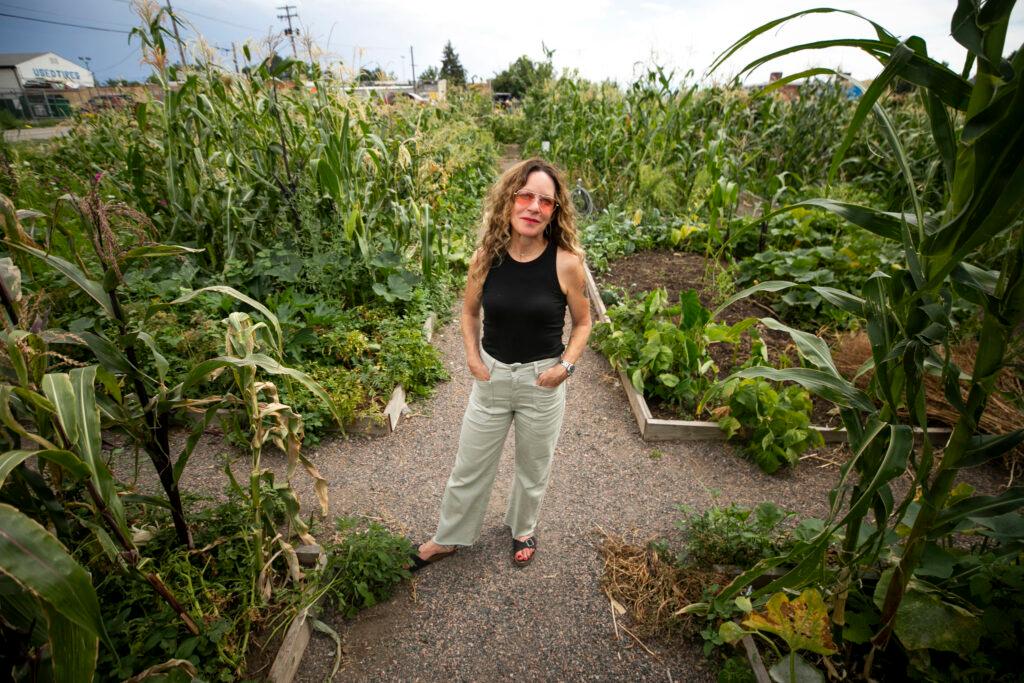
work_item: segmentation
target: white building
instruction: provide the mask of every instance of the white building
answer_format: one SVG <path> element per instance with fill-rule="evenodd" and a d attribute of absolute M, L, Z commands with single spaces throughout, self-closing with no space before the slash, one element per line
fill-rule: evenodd
<path fill-rule="evenodd" d="M 95 86 L 93 74 L 87 69 L 52 52 L 36 53 L 12 53 L 0 54 L 0 108 L 6 109 L 19 118 L 41 118 L 53 116 L 67 116 L 70 112 L 70 107 L 66 98 L 60 94 L 61 90 Z"/>
<path fill-rule="evenodd" d="M 94 78 L 89 70 L 52 52 L 43 53 L 14 53 L 0 54 L 0 90 L 9 90 L 36 87 L 51 87 L 76 89 L 82 87 L 95 87 Z"/>

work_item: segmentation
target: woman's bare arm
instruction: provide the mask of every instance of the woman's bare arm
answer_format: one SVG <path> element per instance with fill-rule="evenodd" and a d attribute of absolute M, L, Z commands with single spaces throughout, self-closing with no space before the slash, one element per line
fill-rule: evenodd
<path fill-rule="evenodd" d="M 460 319 L 461 323 L 461 328 L 468 368 L 473 376 L 481 380 L 486 381 L 490 379 L 489 373 L 481 358 L 480 353 L 482 310 L 482 282 L 477 277 L 469 276 L 467 282 Z M 473 273 L 473 265 L 478 258 L 483 258 L 479 251 L 473 254 L 470 266 L 470 273 Z"/>
<path fill-rule="evenodd" d="M 558 282 L 566 295 L 568 307 L 572 322 L 570 337 L 566 348 L 562 355 L 563 359 L 575 364 L 585 349 L 592 327 L 589 298 L 587 293 L 585 272 L 582 259 L 571 252 L 559 249 L 557 263 Z M 557 365 L 541 374 L 537 382 L 542 386 L 556 386 L 568 377 L 568 373 L 562 365 Z"/>

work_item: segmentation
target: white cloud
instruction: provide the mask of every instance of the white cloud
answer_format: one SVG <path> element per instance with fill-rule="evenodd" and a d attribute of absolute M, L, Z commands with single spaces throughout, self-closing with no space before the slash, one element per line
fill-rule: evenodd
<path fill-rule="evenodd" d="M 746 32 L 765 22 L 816 4 L 816 0 L 640 0 L 522 0 L 516 4 L 465 0 L 414 1 L 410 0 L 288 0 L 297 7 L 301 29 L 315 37 L 320 46 L 350 65 L 376 64 L 407 78 L 409 74 L 409 47 L 413 45 L 417 72 L 429 65 L 439 65 L 444 43 L 450 39 L 469 75 L 487 79 L 523 54 L 541 60 L 542 43 L 555 51 L 554 61 L 557 69 L 576 69 L 585 77 L 597 80 L 610 77 L 622 83 L 634 77 L 635 65 L 654 60 L 681 75 L 691 68 L 699 79 L 714 57 Z M 849 0 L 841 4 L 879 22 L 901 38 L 917 33 L 927 41 L 931 55 L 959 68 L 966 52 L 949 37 L 949 22 L 955 3 L 950 0 Z M 728 61 L 714 78 L 726 79 L 753 58 L 793 44 L 838 37 L 874 37 L 871 25 L 857 18 L 836 14 L 805 17 L 763 35 Z M 283 28 L 276 5 L 265 0 L 176 0 L 174 6 L 249 27 L 265 27 L 255 37 Z M 793 72 L 816 66 L 841 67 L 864 79 L 876 75 L 879 64 L 859 50 L 833 49 L 787 56 L 752 73 L 748 81 L 765 81 L 770 70 Z M 195 26 L 219 45 L 245 39 L 246 30 L 192 16 Z M 1024 5 L 1017 6 L 1007 40 L 1008 50 L 1021 44 L 1024 34 Z M 290 52 L 287 42 L 279 49 Z"/>

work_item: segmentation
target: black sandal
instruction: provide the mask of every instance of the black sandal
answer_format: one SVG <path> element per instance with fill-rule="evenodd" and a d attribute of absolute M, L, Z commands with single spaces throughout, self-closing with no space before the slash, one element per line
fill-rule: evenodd
<path fill-rule="evenodd" d="M 458 548 L 453 546 L 451 550 L 437 552 L 426 559 L 420 558 L 417 546 L 411 553 L 412 564 L 408 571 L 415 572 L 431 564 L 455 554 Z"/>
<path fill-rule="evenodd" d="M 511 558 L 514 565 L 518 567 L 525 567 L 532 561 L 536 554 L 537 550 L 537 542 L 535 534 L 523 542 L 513 537 Z M 525 549 L 533 550 L 526 560 L 517 560 L 516 554 Z"/>

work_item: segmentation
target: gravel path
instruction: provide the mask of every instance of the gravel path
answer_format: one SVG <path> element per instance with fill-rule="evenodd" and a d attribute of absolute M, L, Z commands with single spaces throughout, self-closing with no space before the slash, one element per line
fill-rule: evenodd
<path fill-rule="evenodd" d="M 503 679 L 527 674 L 539 680 L 714 680 L 713 671 L 695 643 L 647 644 L 658 656 L 653 657 L 626 636 L 616 642 L 607 599 L 600 590 L 599 528 L 640 538 L 674 534 L 675 504 L 686 503 L 704 510 L 719 490 L 722 500 L 752 504 L 767 499 L 817 515 L 836 470 L 805 467 L 794 476 L 768 477 L 732 453 L 728 446 L 711 443 L 644 444 L 623 394 L 606 361 L 588 348 L 570 384 L 567 413 L 538 530 L 539 552 L 533 564 L 520 571 L 509 562 L 510 540 L 502 518 L 512 478 L 513 440 L 509 437 L 479 543 L 423 571 L 391 601 L 365 611 L 351 621 L 328 617 L 345 642 L 345 659 L 335 681 L 422 681 Z M 314 453 L 319 468 L 331 482 L 331 513 L 372 515 L 416 539 L 427 539 L 435 529 L 441 496 L 457 447 L 459 426 L 471 386 L 456 320 L 441 329 L 435 339 L 453 379 L 439 386 L 433 399 L 414 405 L 412 416 L 389 438 L 337 440 L 325 444 Z M 325 636 L 313 635 L 297 680 L 322 681 L 329 674 L 335 647 Z"/>
<path fill-rule="evenodd" d="M 802 516 L 825 516 L 826 493 L 834 483 L 842 453 L 824 453 L 778 475 L 768 476 L 720 442 L 643 442 L 616 377 L 604 357 L 587 348 L 569 387 L 566 415 L 538 528 L 539 551 L 531 566 L 519 570 L 509 563 L 510 540 L 502 519 L 512 479 L 513 441 L 509 436 L 479 543 L 417 574 L 411 583 L 398 587 L 394 598 L 347 621 L 328 612 L 321 616 L 343 637 L 344 659 L 335 681 L 479 681 L 527 676 L 539 680 L 711 681 L 716 675 L 696 642 L 646 642 L 654 657 L 623 633 L 615 639 L 608 600 L 601 591 L 600 529 L 640 541 L 659 535 L 678 542 L 676 505 L 687 504 L 698 510 L 734 502 L 749 506 L 769 500 Z M 453 379 L 438 386 L 432 399 L 414 404 L 393 435 L 385 438 L 334 438 L 307 452 L 330 483 L 330 516 L 357 515 L 378 519 L 395 531 L 423 541 L 434 533 L 443 489 L 455 457 L 459 426 L 473 380 L 466 369 L 457 319 L 437 330 L 434 340 Z M 213 429 L 202 440 L 185 471 L 182 490 L 222 500 L 225 481 L 222 454 L 232 450 Z M 296 680 L 321 682 L 330 675 L 335 649 L 331 639 L 314 632 Z M 1005 481 L 1005 471 L 995 466 L 966 472 L 964 478 L 981 490 L 995 493 Z M 315 507 L 313 491 L 300 471 L 294 480 L 306 511 Z M 135 479 L 130 454 L 125 454 L 114 463 L 117 475 L 127 482 Z M 285 461 L 282 454 L 270 448 L 262 462 L 283 478 Z M 142 462 L 138 482 L 141 490 L 157 489 L 148 462 Z M 244 477 L 249 464 L 235 453 L 235 477 Z"/>

